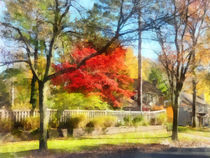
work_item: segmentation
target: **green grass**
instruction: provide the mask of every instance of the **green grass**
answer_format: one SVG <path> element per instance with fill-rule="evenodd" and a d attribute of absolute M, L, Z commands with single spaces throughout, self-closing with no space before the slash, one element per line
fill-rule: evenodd
<path fill-rule="evenodd" d="M 171 132 L 167 132 L 163 130 L 164 131 L 156 131 L 128 133 L 111 135 L 96 136 L 92 136 L 81 138 L 75 139 L 77 138 L 59 139 L 48 140 L 48 147 L 51 151 L 52 152 L 72 152 L 85 150 L 99 147 L 100 145 L 107 144 L 111 144 L 116 145 L 132 143 L 141 144 L 150 144 L 154 143 L 171 142 Z M 0 144 L 0 158 L 15 157 L 20 157 L 25 155 L 30 154 L 30 151 L 39 149 L 38 148 L 38 141 L 23 141 L 19 142 L 15 142 Z M 179 134 L 179 140 L 182 141 L 205 141 L 205 138 L 204 140 L 200 138 L 196 138 L 196 134 L 199 133 L 203 133 L 199 135 L 209 136 L 209 133 L 205 131 L 193 130 L 195 129 L 192 130 L 188 128 L 178 128 L 182 130 Z M 186 133 L 190 133 L 191 134 L 195 136 L 186 135 Z"/>
<path fill-rule="evenodd" d="M 210 129 L 208 128 L 199 128 L 185 127 L 179 126 L 178 129 L 179 132 L 182 133 L 192 134 L 198 136 L 209 137 L 210 139 Z"/>
<path fill-rule="evenodd" d="M 58 152 L 56 151 L 68 152 L 81 151 L 86 149 L 95 148 L 99 146 L 100 145 L 107 144 L 120 145 L 118 144 L 136 143 L 147 144 L 156 143 L 160 143 L 165 140 L 170 138 L 170 134 L 164 131 L 163 132 L 157 131 L 159 132 L 151 132 L 131 133 L 121 134 L 111 135 L 99 136 L 82 138 L 78 139 L 75 138 L 61 139 L 48 140 L 48 148 L 52 150 Z M 19 142 L 16 142 L 0 144 L 0 157 L 13 157 L 17 156 L 19 157 L 28 153 L 27 151 L 36 150 L 38 149 L 38 141 L 23 141 Z"/>

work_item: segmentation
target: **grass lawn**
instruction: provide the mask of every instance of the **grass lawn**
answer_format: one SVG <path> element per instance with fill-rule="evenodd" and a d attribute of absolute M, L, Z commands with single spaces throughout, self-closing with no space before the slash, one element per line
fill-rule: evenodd
<path fill-rule="evenodd" d="M 85 150 L 98 147 L 99 146 L 105 144 L 111 144 L 116 145 L 132 143 L 143 144 L 161 143 L 166 142 L 171 142 L 170 137 L 171 133 L 164 131 L 151 131 L 147 132 L 130 133 L 122 134 L 109 135 L 99 136 L 93 136 L 82 138 L 78 138 L 58 139 L 48 140 L 48 147 L 51 151 L 56 152 L 72 152 Z M 15 142 L 0 144 L 0 157 L 5 157 L 3 158 L 12 157 L 20 157 L 29 153 L 29 151 L 38 149 L 38 141 L 23 141 L 19 142 Z M 180 141 L 188 141 L 192 140 L 196 141 L 196 138 L 187 136 L 181 133 L 179 135 Z M 197 141 L 201 141 L 200 137 Z"/>
<path fill-rule="evenodd" d="M 197 128 L 185 127 L 179 126 L 178 129 L 180 133 L 186 133 L 195 135 L 200 136 L 209 137 L 210 139 L 210 129 L 208 128 Z"/>

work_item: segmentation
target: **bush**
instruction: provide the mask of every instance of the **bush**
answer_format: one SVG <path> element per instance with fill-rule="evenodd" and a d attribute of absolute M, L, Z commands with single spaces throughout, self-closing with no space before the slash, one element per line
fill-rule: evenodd
<path fill-rule="evenodd" d="M 49 121 L 49 125 L 48 123 L 49 128 L 58 128 L 59 124 L 58 118 L 57 117 L 55 113 L 54 116 L 53 114 L 50 120 Z"/>
<path fill-rule="evenodd" d="M 18 122 L 14 122 L 13 125 L 13 130 L 23 130 L 24 128 L 24 122 L 22 121 L 16 121 Z"/>
<path fill-rule="evenodd" d="M 101 117 L 96 117 L 91 120 L 87 123 L 86 127 L 91 128 L 97 129 L 110 127 L 115 126 L 116 122 L 117 122 L 117 118 L 113 116 L 99 116 Z"/>
<path fill-rule="evenodd" d="M 70 121 L 69 124 L 70 124 L 72 128 L 84 128 L 87 122 L 87 116 L 84 114 L 77 114 L 79 115 L 75 115 L 71 117 L 69 121 Z"/>
<path fill-rule="evenodd" d="M 159 114 L 156 119 L 156 124 L 159 125 L 165 125 L 167 122 L 167 115 L 164 113 L 160 114 Z"/>
<path fill-rule="evenodd" d="M 60 131 L 62 129 L 67 129 L 69 134 L 72 134 L 73 133 L 73 129 L 76 128 L 83 128 L 85 127 L 87 122 L 87 118 L 86 115 L 82 114 L 79 114 L 75 115 L 71 116 L 73 117 L 67 118 L 68 119 L 64 122 L 60 122 L 58 127 Z"/>
<path fill-rule="evenodd" d="M 1 119 L 3 120 L 0 120 L 0 132 L 11 132 L 13 125 L 12 120 L 8 119 L 9 120 L 5 119 Z"/>
<path fill-rule="evenodd" d="M 132 117 L 130 116 L 125 116 L 123 119 L 126 126 L 132 126 L 133 125 L 132 122 Z"/>
<path fill-rule="evenodd" d="M 118 120 L 116 124 L 116 127 L 124 126 L 125 125 L 124 121 Z"/>
<path fill-rule="evenodd" d="M 156 125 L 156 118 L 151 118 L 150 121 L 151 126 L 152 125 Z"/>
<path fill-rule="evenodd" d="M 145 120 L 144 120 L 141 125 L 143 126 L 147 126 L 150 125 L 149 121 Z"/>
<path fill-rule="evenodd" d="M 145 121 L 144 117 L 141 115 L 134 117 L 132 121 L 133 125 L 136 126 L 148 126 L 149 124 L 149 123 L 146 119 Z"/>
<path fill-rule="evenodd" d="M 103 100 L 100 96 L 94 95 L 89 95 L 87 96 L 81 93 L 70 93 L 64 92 L 62 93 L 58 93 L 54 96 L 51 99 L 53 103 L 54 104 L 50 104 L 50 108 L 61 109 L 59 110 L 70 109 L 78 109 L 78 106 L 80 109 L 91 110 L 95 110 L 93 109 L 101 110 L 110 109 L 111 107 L 108 103 L 103 101 Z M 64 98 L 66 99 L 63 99 Z"/>
<path fill-rule="evenodd" d="M 144 122 L 144 117 L 141 115 L 134 117 L 132 121 L 133 125 L 135 126 L 142 125 L 143 120 Z"/>
<path fill-rule="evenodd" d="M 117 122 L 117 118 L 113 116 L 105 116 L 104 118 L 103 116 L 105 123 L 104 121 L 104 126 L 105 128 L 115 126 L 116 122 Z"/>
<path fill-rule="evenodd" d="M 24 120 L 23 121 L 23 126 L 24 130 L 28 130 L 29 131 L 30 130 L 34 130 L 40 127 L 40 118 L 38 117 L 29 117 Z"/>

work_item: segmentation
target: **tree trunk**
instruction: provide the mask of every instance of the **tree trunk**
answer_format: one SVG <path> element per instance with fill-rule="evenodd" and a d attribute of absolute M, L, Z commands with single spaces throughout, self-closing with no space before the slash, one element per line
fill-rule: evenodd
<path fill-rule="evenodd" d="M 47 123 L 46 112 L 46 108 L 44 104 L 44 85 L 45 85 L 41 80 L 39 83 L 39 101 L 40 117 L 40 133 L 39 148 L 40 151 L 47 150 Z"/>
<path fill-rule="evenodd" d="M 33 113 L 36 107 L 37 100 L 36 97 L 37 99 L 36 86 L 36 81 L 37 81 L 35 76 L 33 75 L 31 82 L 31 91 L 30 102 L 32 105 L 31 115 L 33 115 Z M 34 60 L 34 68 L 37 69 L 38 55 L 38 47 L 39 43 L 38 45 L 38 40 L 36 40 L 35 44 Z M 37 39 L 38 35 L 36 35 L 36 39 Z"/>
<path fill-rule="evenodd" d="M 178 105 L 179 93 L 175 93 L 173 107 L 173 123 L 172 136 L 172 140 L 178 140 Z"/>
<path fill-rule="evenodd" d="M 141 11 L 139 11 L 138 24 L 139 29 L 138 33 L 139 37 L 138 42 L 138 88 L 137 92 L 138 94 L 137 103 L 140 109 L 141 112 L 142 110 L 142 62 L 141 47 L 142 41 L 141 36 L 142 32 L 141 31 Z"/>
<path fill-rule="evenodd" d="M 193 95 L 192 110 L 192 127 L 196 127 L 196 94 L 197 96 L 196 91 L 196 82 L 194 77 L 192 82 L 193 88 Z"/>
<path fill-rule="evenodd" d="M 31 93 L 30 100 L 30 104 L 32 104 L 31 116 L 32 114 L 33 116 L 33 113 L 36 107 L 36 103 L 37 101 L 36 96 L 37 98 L 36 93 L 36 80 L 35 76 L 33 76 L 31 82 Z"/>

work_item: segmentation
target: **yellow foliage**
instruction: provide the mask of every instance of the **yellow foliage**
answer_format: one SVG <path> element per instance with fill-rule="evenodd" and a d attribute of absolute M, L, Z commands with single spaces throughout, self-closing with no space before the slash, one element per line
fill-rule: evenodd
<path fill-rule="evenodd" d="M 125 62 L 126 65 L 128 70 L 128 74 L 131 78 L 135 79 L 138 78 L 138 60 L 136 56 L 135 56 L 132 48 L 130 46 L 128 49 L 127 47 Z"/>
<path fill-rule="evenodd" d="M 131 78 L 136 79 L 138 78 L 138 59 L 134 54 L 133 48 L 130 47 L 128 48 L 127 49 L 125 61 L 125 65 L 126 64 L 128 70 L 128 74 Z M 153 63 L 152 62 L 150 59 L 144 58 L 142 60 L 142 76 L 143 80 L 148 80 L 149 74 L 151 68 Z"/>

